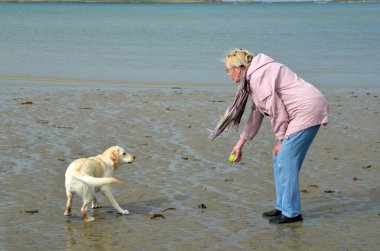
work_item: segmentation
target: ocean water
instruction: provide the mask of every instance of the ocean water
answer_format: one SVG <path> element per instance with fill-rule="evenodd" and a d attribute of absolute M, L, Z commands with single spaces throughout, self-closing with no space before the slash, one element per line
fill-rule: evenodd
<path fill-rule="evenodd" d="M 97 4 L 41 3 L 37 4 L 19 3 L 1 3 L 0 8 L 0 81 L 8 81 L 12 79 L 32 80 L 41 79 L 58 80 L 118 82 L 181 83 L 204 83 L 223 85 L 231 82 L 226 75 L 221 61 L 226 52 L 234 48 L 245 48 L 255 53 L 262 52 L 287 65 L 308 81 L 318 85 L 328 84 L 345 85 L 380 85 L 380 3 L 282 3 L 260 4 Z"/>

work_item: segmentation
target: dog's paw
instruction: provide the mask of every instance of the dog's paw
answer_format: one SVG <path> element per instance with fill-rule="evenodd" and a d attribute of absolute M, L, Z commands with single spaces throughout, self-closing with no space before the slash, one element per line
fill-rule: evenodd
<path fill-rule="evenodd" d="M 92 205 L 91 209 L 92 208 L 93 209 L 97 209 L 102 207 L 98 204 L 95 205 Z"/>
<path fill-rule="evenodd" d="M 127 210 L 119 210 L 119 213 L 123 215 L 125 215 L 129 214 L 129 211 Z"/>
<path fill-rule="evenodd" d="M 71 213 L 67 212 L 65 212 L 64 215 L 67 216 L 71 216 Z"/>
<path fill-rule="evenodd" d="M 88 216 L 85 220 L 86 222 L 90 222 L 95 220 L 95 218 L 93 217 Z"/>

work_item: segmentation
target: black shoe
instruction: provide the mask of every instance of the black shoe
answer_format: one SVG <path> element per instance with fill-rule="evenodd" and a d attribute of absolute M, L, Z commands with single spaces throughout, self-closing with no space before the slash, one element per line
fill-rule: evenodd
<path fill-rule="evenodd" d="M 276 209 L 272 209 L 274 210 L 268 211 L 263 213 L 262 216 L 267 218 L 271 217 L 280 216 L 282 213 L 282 211 Z"/>
<path fill-rule="evenodd" d="M 303 221 L 302 215 L 301 214 L 295 217 L 291 218 L 285 216 L 281 214 L 281 215 L 276 217 L 269 220 L 269 223 L 276 224 L 283 224 L 296 222 L 301 221 Z"/>

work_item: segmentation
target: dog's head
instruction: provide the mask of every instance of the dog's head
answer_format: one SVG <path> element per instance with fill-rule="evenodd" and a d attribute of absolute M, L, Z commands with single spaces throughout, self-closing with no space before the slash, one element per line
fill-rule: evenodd
<path fill-rule="evenodd" d="M 113 165 L 116 170 L 121 164 L 126 163 L 131 163 L 135 160 L 135 156 L 129 153 L 123 148 L 119 146 L 113 146 L 109 148 L 108 148 L 103 154 L 107 156 L 113 161 L 114 165 Z"/>

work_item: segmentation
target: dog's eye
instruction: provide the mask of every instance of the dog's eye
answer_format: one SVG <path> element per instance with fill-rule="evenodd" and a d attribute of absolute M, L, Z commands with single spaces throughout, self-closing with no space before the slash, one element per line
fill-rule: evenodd
<path fill-rule="evenodd" d="M 124 151 L 123 155 L 127 155 L 126 154 Z"/>

